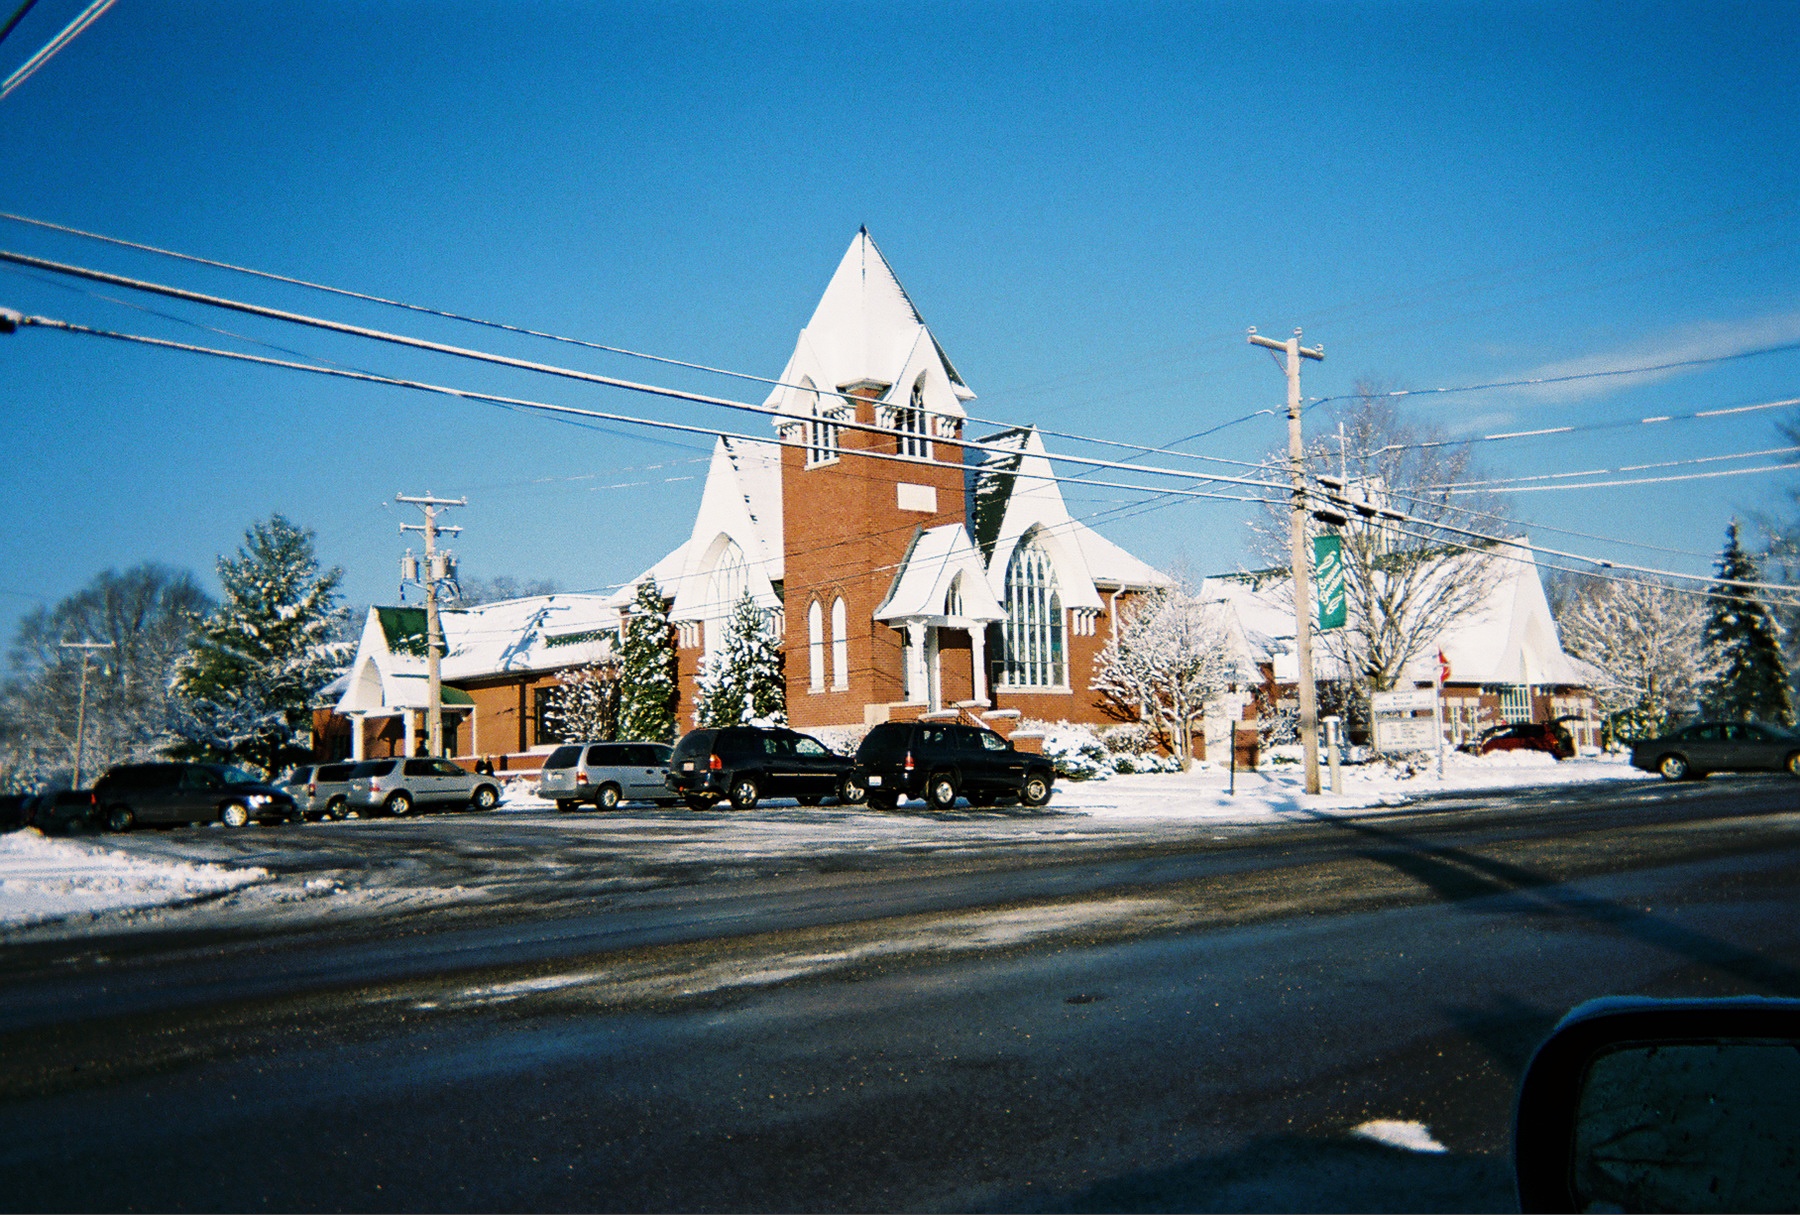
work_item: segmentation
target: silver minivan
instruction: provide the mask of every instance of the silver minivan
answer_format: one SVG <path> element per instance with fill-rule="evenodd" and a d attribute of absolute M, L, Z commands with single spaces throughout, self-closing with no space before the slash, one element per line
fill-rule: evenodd
<path fill-rule="evenodd" d="M 334 820 L 342 820 L 349 815 L 350 773 L 355 766 L 354 761 L 300 766 L 282 784 L 301 807 L 308 819 L 316 820 L 328 817 Z"/>
<path fill-rule="evenodd" d="M 417 808 L 452 805 L 471 806 L 478 810 L 491 810 L 498 804 L 500 790 L 493 778 L 471 774 L 450 760 L 419 757 L 364 761 L 356 765 L 351 772 L 349 802 L 363 817 L 376 810 L 400 817 Z"/>
<path fill-rule="evenodd" d="M 650 801 L 667 806 L 676 802 L 665 782 L 672 748 L 659 742 L 578 742 L 559 747 L 547 757 L 540 774 L 540 795 L 555 802 L 559 811 L 569 811 L 585 801 L 607 811 L 624 801 Z"/>

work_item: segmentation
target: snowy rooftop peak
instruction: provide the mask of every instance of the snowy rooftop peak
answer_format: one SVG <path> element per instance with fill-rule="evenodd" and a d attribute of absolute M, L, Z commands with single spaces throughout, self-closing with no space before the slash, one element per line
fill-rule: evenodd
<path fill-rule="evenodd" d="M 783 380 L 793 385 L 809 381 L 824 394 L 852 384 L 873 383 L 890 385 L 930 368 L 943 385 L 947 411 L 960 413 L 954 402 L 974 397 L 923 322 L 922 317 L 865 227 L 856 233 L 801 335 Z M 769 401 L 790 412 L 809 412 L 810 404 L 787 399 L 791 394 L 778 388 Z"/>

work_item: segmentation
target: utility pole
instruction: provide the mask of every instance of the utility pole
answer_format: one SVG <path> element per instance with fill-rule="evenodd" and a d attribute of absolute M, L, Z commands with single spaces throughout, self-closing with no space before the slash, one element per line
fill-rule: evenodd
<path fill-rule="evenodd" d="M 1311 652 L 1310 554 L 1306 532 L 1306 496 L 1301 420 L 1300 365 L 1302 357 L 1320 361 L 1324 358 L 1322 346 L 1310 349 L 1300 346 L 1301 329 L 1295 328 L 1293 337 L 1282 343 L 1262 336 L 1252 326 L 1248 332 L 1248 343 L 1284 352 L 1288 394 L 1289 461 L 1292 498 L 1290 513 L 1290 542 L 1296 616 L 1296 644 L 1299 672 L 1300 729 L 1305 757 L 1305 789 L 1308 794 L 1320 793 L 1317 703 Z"/>
<path fill-rule="evenodd" d="M 454 578 L 451 554 L 439 551 L 436 544 L 439 533 L 459 534 L 462 529 L 456 526 L 440 526 L 437 522 L 438 513 L 446 507 L 467 505 L 466 497 L 454 500 L 434 498 L 428 491 L 424 496 L 412 497 L 396 494 L 396 502 L 420 506 L 425 519 L 424 524 L 400 524 L 400 532 L 417 531 L 424 535 L 424 569 L 422 578 L 410 551 L 402 563 L 402 580 L 422 583 L 426 596 L 427 629 L 428 729 L 428 753 L 436 758 L 443 755 L 441 684 L 441 659 L 447 648 L 442 633 L 438 604 L 438 585 Z M 409 755 L 413 742 L 409 737 L 405 744 Z"/>
<path fill-rule="evenodd" d="M 58 647 L 64 650 L 77 650 L 81 652 L 81 671 L 78 701 L 77 744 L 71 788 L 80 791 L 85 754 L 85 702 L 90 658 L 95 651 L 115 649 L 114 643 L 89 642 L 61 642 Z"/>

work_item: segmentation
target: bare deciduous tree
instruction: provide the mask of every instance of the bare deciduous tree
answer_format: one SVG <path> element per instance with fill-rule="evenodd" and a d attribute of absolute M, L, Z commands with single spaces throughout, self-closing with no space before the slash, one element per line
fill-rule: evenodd
<path fill-rule="evenodd" d="M 1179 585 L 1146 593 L 1120 608 L 1117 632 L 1097 658 L 1091 687 L 1122 720 L 1145 720 L 1186 769 L 1192 758 L 1192 734 L 1201 722 L 1208 702 L 1215 701 L 1232 682 L 1244 676 L 1238 669 L 1237 646 L 1221 609 L 1197 598 L 1189 588 Z"/>
<path fill-rule="evenodd" d="M 1364 381 L 1342 421 L 1342 434 L 1308 444 L 1308 479 L 1321 475 L 1343 479 L 1348 498 L 1408 516 L 1402 521 L 1351 513 L 1341 530 L 1308 520 L 1314 535 L 1335 530 L 1341 537 L 1347 608 L 1346 626 L 1314 635 L 1320 650 L 1336 661 L 1361 694 L 1393 689 L 1409 664 L 1431 653 L 1452 625 L 1487 603 L 1504 576 L 1503 558 L 1455 528 L 1499 536 L 1507 526 L 1491 496 L 1469 491 L 1475 478 L 1467 446 L 1405 423 L 1384 388 Z M 1287 565 L 1288 512 L 1286 502 L 1253 524 L 1261 549 L 1277 565 Z M 1271 457 L 1269 466 L 1285 468 L 1285 457 Z"/>
<path fill-rule="evenodd" d="M 1565 651 L 1589 664 L 1596 673 L 1593 690 L 1605 715 L 1608 738 L 1627 741 L 1660 733 L 1670 718 L 1692 707 L 1702 685 L 1712 676 L 1712 662 L 1704 637 L 1707 609 L 1706 599 L 1655 583 L 1584 579 L 1555 617 Z"/>

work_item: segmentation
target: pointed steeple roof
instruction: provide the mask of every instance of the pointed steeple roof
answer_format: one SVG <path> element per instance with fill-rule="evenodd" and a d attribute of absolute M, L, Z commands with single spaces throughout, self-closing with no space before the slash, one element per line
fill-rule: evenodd
<path fill-rule="evenodd" d="M 921 315 L 865 227 L 856 233 L 800 337 L 782 380 L 793 385 L 809 380 L 826 394 L 846 385 L 869 381 L 893 385 L 905 374 L 917 375 L 922 367 L 936 369 L 948 391 L 945 396 L 959 402 L 974 397 L 925 324 Z M 779 389 L 770 395 L 769 404 L 804 413 L 810 406 L 796 404 L 792 391 Z"/>

